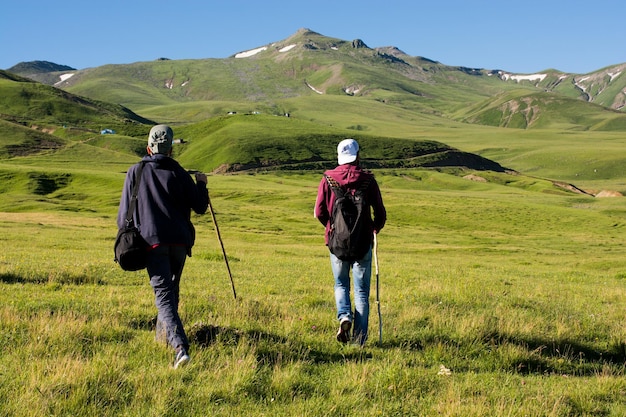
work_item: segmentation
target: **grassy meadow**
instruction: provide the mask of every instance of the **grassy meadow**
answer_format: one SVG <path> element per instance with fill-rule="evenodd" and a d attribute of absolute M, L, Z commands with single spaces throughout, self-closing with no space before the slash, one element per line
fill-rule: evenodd
<path fill-rule="evenodd" d="M 624 254 L 626 215 L 623 198 L 596 198 L 555 187 L 553 181 L 573 184 L 592 194 L 604 190 L 626 193 L 625 142 L 620 114 L 605 115 L 576 101 L 561 101 L 556 115 L 552 105 L 543 107 L 532 129 L 503 128 L 501 115 L 479 96 L 469 96 L 464 105 L 454 104 L 458 87 L 447 87 L 440 97 L 411 100 L 392 90 L 373 90 L 374 99 L 336 95 L 278 98 L 262 105 L 225 94 L 239 84 L 224 78 L 222 98 L 206 97 L 179 104 L 167 91 L 145 90 L 144 86 L 106 89 L 112 101 L 128 104 L 139 117 L 116 105 L 91 111 L 96 102 L 50 99 L 58 93 L 34 84 L 0 82 L 6 97 L 0 104 L 12 118 L 0 121 L 0 237 L 6 248 L 0 255 L 0 416 L 406 416 L 626 416 L 626 260 Z M 183 276 L 180 312 L 190 338 L 192 361 L 186 369 L 172 370 L 173 351 L 155 341 L 154 326 L 156 311 L 146 272 L 125 273 L 112 261 L 117 207 L 126 169 L 141 155 L 149 125 L 143 117 L 171 124 L 185 144 L 176 147 L 176 158 L 187 168 L 209 171 L 209 189 L 236 286 L 235 299 L 210 214 L 193 217 L 198 239 Z M 388 224 L 379 236 L 380 291 L 383 337 L 378 341 L 379 319 L 371 292 L 370 340 L 364 349 L 337 344 L 333 283 L 322 227 L 313 217 L 313 206 L 323 166 L 333 160 L 336 141 L 351 135 L 360 141 L 365 162 L 398 161 L 376 171 L 388 212 Z M 516 171 L 518 175 L 456 168 L 389 168 L 450 147 L 480 155 Z M 223 165 L 270 167 L 273 162 L 291 170 L 215 175 Z M 104 126 L 118 129 L 117 135 L 98 135 Z M 174 63 L 160 62 L 156 68 L 166 74 Z M 492 128 L 461 122 L 477 118 Z M 96 80 L 80 87 L 99 92 Z M 464 178 L 468 173 L 485 179 L 485 183 Z M 553 124 L 540 129 L 545 114 Z M 470 90 L 484 90 L 479 84 L 470 84 Z M 527 121 L 510 117 L 514 126 Z M 58 112 L 77 103 L 81 108 Z"/>
<path fill-rule="evenodd" d="M 123 273 L 112 260 L 116 210 L 125 170 L 135 159 L 120 156 L 101 168 L 73 161 L 71 181 L 65 182 L 51 174 L 62 171 L 63 158 L 29 164 L 27 159 L 0 164 L 4 179 L 0 206 L 0 238 L 6 243 L 0 261 L 0 416 L 202 416 L 213 415 L 280 416 L 389 416 L 412 415 L 474 416 L 621 416 L 626 414 L 626 315 L 625 207 L 621 198 L 597 199 L 556 189 L 550 182 L 526 176 L 475 172 L 490 180 L 486 183 L 468 181 L 456 173 L 422 169 L 375 171 L 390 217 L 379 238 L 380 294 L 383 329 L 382 345 L 378 343 L 378 318 L 373 290 L 370 320 L 371 339 L 364 349 L 337 344 L 331 270 L 323 240 L 323 228 L 311 215 L 321 172 L 209 175 L 210 193 L 236 286 L 238 299 L 234 298 L 210 215 L 194 216 L 198 239 L 183 276 L 180 312 L 190 337 L 192 361 L 186 369 L 173 370 L 173 352 L 154 340 L 154 300 L 145 272 Z M 47 172 L 59 187 L 42 192 L 33 187 L 41 177 L 20 175 L 35 170 Z"/>
<path fill-rule="evenodd" d="M 0 239 L 6 249 L 0 252 L 0 417 L 81 416 L 470 416 L 614 417 L 626 415 L 626 208 L 623 198 L 593 198 L 601 190 L 626 193 L 625 114 L 596 104 L 617 105 L 623 100 L 623 73 L 599 71 L 584 84 L 591 102 L 581 99 L 581 86 L 551 70 L 543 83 L 504 81 L 485 71 L 450 66 L 388 49 L 355 48 L 352 43 L 302 30 L 251 59 L 161 60 L 80 70 L 55 88 L 0 70 Z M 186 168 L 208 172 L 210 193 L 238 295 L 235 300 L 211 215 L 193 216 L 198 238 L 182 278 L 180 312 L 191 342 L 191 364 L 183 369 L 173 370 L 173 350 L 155 340 L 156 308 L 146 272 L 123 272 L 113 261 L 117 209 L 125 172 L 144 153 L 146 136 L 153 123 L 169 123 L 183 143 L 175 146 L 175 156 Z M 370 339 L 364 348 L 338 344 L 331 268 L 321 226 L 312 214 L 323 167 L 334 166 L 336 144 L 345 137 L 356 138 L 381 187 L 389 218 L 378 247 L 382 344 L 373 279 L 370 318 Z M 588 192 L 577 194 L 555 185 L 556 181 Z M 60 73 L 40 74 L 50 84 Z M 278 47 L 300 44 L 286 55 Z M 103 128 L 115 130 L 116 134 L 100 135 Z"/>

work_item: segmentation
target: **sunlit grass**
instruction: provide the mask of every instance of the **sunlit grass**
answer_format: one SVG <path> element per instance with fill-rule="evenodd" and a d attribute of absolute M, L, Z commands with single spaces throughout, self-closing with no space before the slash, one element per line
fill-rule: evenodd
<path fill-rule="evenodd" d="M 209 176 L 210 193 L 238 294 L 234 300 L 224 260 L 209 216 L 194 216 L 198 240 L 185 269 L 181 291 L 181 313 L 192 342 L 192 361 L 188 369 L 172 370 L 173 351 L 155 341 L 153 294 L 144 272 L 123 273 L 112 260 L 116 205 L 96 206 L 94 212 L 3 212 L 0 218 L 0 238 L 11 249 L 0 253 L 0 371 L 6 383 L 0 387 L 0 410 L 7 415 L 334 415 L 622 415 L 624 390 L 626 262 L 623 258 L 625 214 L 618 200 L 532 190 L 533 184 L 476 183 L 434 171 L 377 172 L 389 213 L 388 224 L 379 237 L 380 289 L 384 344 L 378 345 L 378 316 L 373 302 L 370 320 L 371 339 L 364 350 L 335 342 L 336 325 L 329 260 L 323 242 L 323 228 L 311 214 L 319 177 L 316 173 Z M 64 201 L 60 206 L 73 207 L 76 202 Z M 451 372 L 440 375 L 442 365 Z M 33 404 L 25 414 L 23 404 Z"/>

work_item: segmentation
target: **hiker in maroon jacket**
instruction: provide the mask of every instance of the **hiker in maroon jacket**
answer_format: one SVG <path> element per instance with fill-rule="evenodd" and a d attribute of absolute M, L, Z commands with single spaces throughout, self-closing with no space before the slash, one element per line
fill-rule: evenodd
<path fill-rule="evenodd" d="M 359 165 L 359 144 L 353 139 L 345 139 L 339 143 L 337 150 L 338 154 L 338 166 L 331 170 L 326 171 L 319 185 L 314 211 L 314 215 L 325 227 L 325 243 L 329 244 L 329 232 L 331 228 L 331 215 L 336 197 L 331 187 L 330 182 L 348 192 L 353 193 L 365 186 L 365 201 L 369 206 L 365 218 L 368 232 L 365 237 L 367 246 L 365 255 L 357 259 L 342 260 L 330 251 L 331 266 L 335 281 L 334 291 L 339 327 L 336 339 L 344 344 L 351 340 L 363 346 L 368 337 L 369 302 L 371 275 L 372 251 L 373 234 L 377 233 L 384 227 L 386 220 L 386 212 L 378 184 L 371 173 L 362 169 Z M 354 313 L 352 309 L 350 299 L 350 269 L 352 269 L 354 284 Z M 373 210 L 373 220 L 369 207 Z"/>

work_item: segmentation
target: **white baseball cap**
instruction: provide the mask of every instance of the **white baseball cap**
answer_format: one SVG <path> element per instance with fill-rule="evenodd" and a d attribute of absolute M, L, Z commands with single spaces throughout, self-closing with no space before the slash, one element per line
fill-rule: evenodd
<path fill-rule="evenodd" d="M 338 158 L 338 164 L 341 165 L 351 163 L 355 161 L 357 157 L 359 150 L 359 144 L 353 139 L 349 138 L 344 140 L 339 143 L 337 148 Z"/>

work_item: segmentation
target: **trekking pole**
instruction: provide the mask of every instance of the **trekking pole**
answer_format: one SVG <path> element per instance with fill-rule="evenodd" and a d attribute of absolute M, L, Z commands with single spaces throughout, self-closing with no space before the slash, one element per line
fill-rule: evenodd
<path fill-rule="evenodd" d="M 234 298 L 236 299 L 236 294 L 234 282 L 231 271 L 229 265 L 228 260 L 221 236 L 212 205 L 210 197 L 209 198 L 209 207 L 217 236 L 219 242 L 221 247 L 227 269 L 230 280 Z"/>
<path fill-rule="evenodd" d="M 223 243 L 219 230 L 216 218 L 211 201 L 210 196 L 208 196 L 208 204 L 209 210 L 211 214 L 217 237 L 221 247 L 222 252 L 230 280 L 234 298 L 236 299 L 236 294 L 234 282 Z M 202 171 L 192 170 L 188 170 L 188 173 L 191 174 L 199 173 Z M 207 187 L 207 195 L 208 193 L 208 185 Z"/>
<path fill-rule="evenodd" d="M 373 246 L 374 257 L 376 280 L 376 303 L 378 312 L 379 326 L 379 343 L 382 347 L 382 318 L 380 302 L 379 293 L 379 268 L 377 252 L 378 245 L 377 240 L 377 235 L 378 234 L 374 233 Z"/>

